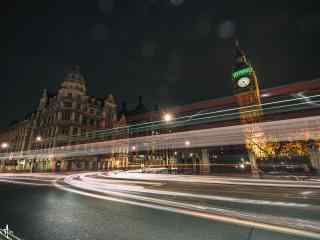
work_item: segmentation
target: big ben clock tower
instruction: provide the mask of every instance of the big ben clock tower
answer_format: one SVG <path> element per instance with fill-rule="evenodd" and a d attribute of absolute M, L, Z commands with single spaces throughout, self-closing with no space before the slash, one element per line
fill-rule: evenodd
<path fill-rule="evenodd" d="M 248 128 L 244 129 L 245 145 L 247 149 L 250 162 L 251 166 L 252 175 L 258 177 L 259 175 L 259 170 L 256 161 L 259 146 L 262 142 L 264 138 L 262 131 L 259 131 L 254 123 L 259 122 L 263 114 L 261 104 L 260 95 L 260 91 L 255 71 L 249 62 L 244 52 L 240 47 L 238 41 L 236 41 L 236 61 L 232 71 L 232 75 L 233 91 L 239 106 L 240 122 L 242 124 L 249 124 Z"/>
<path fill-rule="evenodd" d="M 242 124 L 249 123 L 253 123 L 258 122 L 262 114 L 260 95 L 259 87 L 255 71 L 249 62 L 244 52 L 240 47 L 238 42 L 236 39 L 236 61 L 232 71 L 233 90 L 238 103 L 240 107 L 240 120 Z"/>

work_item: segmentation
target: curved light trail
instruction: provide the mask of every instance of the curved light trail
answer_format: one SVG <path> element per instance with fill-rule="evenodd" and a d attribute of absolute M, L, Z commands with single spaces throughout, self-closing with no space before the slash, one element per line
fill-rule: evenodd
<path fill-rule="evenodd" d="M 258 136 L 262 133 L 266 138 L 271 137 L 280 141 L 294 141 L 299 140 L 320 139 L 320 116 L 301 118 L 258 123 L 206 129 L 172 133 L 150 136 L 146 136 L 127 139 L 114 140 L 75 145 L 30 151 L 15 153 L 0 154 L 0 159 L 41 158 L 51 158 L 70 157 L 107 154 L 116 152 L 124 149 L 128 152 L 148 151 L 152 146 L 154 150 L 170 149 L 178 149 L 203 147 L 232 145 L 245 144 L 248 130 L 252 136 Z M 184 145 L 188 141 L 190 146 Z M 134 150 L 129 146 L 135 146 Z"/>
<path fill-rule="evenodd" d="M 180 182 L 199 183 L 218 184 L 237 185 L 241 185 L 263 187 L 272 187 L 295 188 L 303 188 L 301 189 L 309 188 L 320 189 L 320 185 L 312 181 L 298 181 L 282 180 L 260 179 L 246 179 L 242 178 L 222 177 L 201 176 L 201 177 L 196 176 L 182 175 L 158 174 L 140 174 L 139 172 L 131 171 L 125 172 L 109 173 L 108 176 L 115 179 L 129 179 L 133 180 L 164 181 L 175 181 Z"/>
<path fill-rule="evenodd" d="M 50 185 L 62 190 L 98 199 L 149 208 L 197 217 L 204 218 L 211 220 L 224 222 L 230 224 L 235 224 L 288 234 L 303 237 L 320 238 L 320 222 L 312 220 L 293 218 L 282 216 L 276 216 L 248 211 L 232 209 L 205 204 L 200 200 L 227 202 L 238 204 L 261 205 L 280 208 L 297 209 L 319 211 L 319 206 L 305 203 L 281 201 L 274 201 L 244 198 L 202 194 L 196 194 L 178 191 L 170 191 L 158 190 L 157 187 L 161 187 L 164 183 L 160 175 L 153 174 L 125 173 L 113 173 L 106 175 L 100 172 L 94 173 L 80 173 L 71 175 L 39 174 L 0 174 L 0 182 L 4 182 L 18 184 L 25 184 L 37 186 L 46 186 Z M 225 182 L 222 177 L 193 177 L 189 178 L 182 176 L 169 176 L 165 175 L 161 176 L 168 181 L 202 182 L 210 183 L 218 179 L 220 183 Z M 255 184 L 259 182 L 262 184 L 270 184 L 272 180 L 241 179 L 240 184 Z M 281 187 L 287 185 L 291 185 L 294 181 L 283 181 Z M 313 193 L 311 189 L 303 192 L 306 197 Z M 197 201 L 184 201 L 184 199 L 200 199 Z M 235 181 L 240 180 L 237 178 L 232 178 L 228 180 Z M 147 177 L 148 181 L 143 177 Z"/>
<path fill-rule="evenodd" d="M 255 200 L 223 197 L 204 195 L 191 194 L 179 192 L 162 191 L 146 189 L 146 188 L 116 183 L 111 180 L 92 177 L 93 173 L 84 173 L 66 177 L 64 180 L 67 186 L 55 183 L 58 188 L 75 193 L 91 197 L 96 198 L 123 203 L 162 210 L 204 218 L 229 223 L 243 225 L 267 230 L 280 232 L 292 235 L 317 238 L 320 237 L 320 222 L 267 215 L 250 212 L 246 212 L 208 206 L 177 201 L 167 200 L 157 196 L 164 195 L 168 195 L 191 198 L 195 198 L 225 201 L 230 201 L 240 203 L 263 205 L 307 208 L 312 207 L 307 204 L 303 204 Z M 153 193 L 154 197 L 142 195 L 140 193 Z"/>

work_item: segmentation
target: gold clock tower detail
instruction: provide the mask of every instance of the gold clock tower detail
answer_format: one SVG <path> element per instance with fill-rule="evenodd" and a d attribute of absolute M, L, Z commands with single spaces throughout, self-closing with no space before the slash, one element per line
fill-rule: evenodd
<path fill-rule="evenodd" d="M 259 85 L 257 79 L 255 71 L 249 62 L 244 52 L 240 47 L 238 41 L 236 41 L 236 61 L 232 71 L 233 90 L 240 108 L 240 120 L 242 124 L 249 123 L 253 123 L 258 122 L 262 114 L 260 95 Z"/>
<path fill-rule="evenodd" d="M 236 41 L 236 61 L 232 71 L 232 76 L 233 88 L 236 99 L 239 105 L 240 123 L 243 124 L 248 124 L 248 126 L 244 128 L 245 145 L 248 152 L 248 156 L 251 164 L 251 171 L 253 176 L 258 177 L 260 176 L 260 172 L 256 160 L 259 155 L 260 148 L 264 143 L 264 136 L 263 132 L 259 129 L 255 123 L 259 122 L 261 120 L 263 112 L 262 111 L 260 96 L 260 91 L 257 78 L 255 71 L 252 66 L 249 62 L 244 52 L 240 47 L 238 41 Z"/>

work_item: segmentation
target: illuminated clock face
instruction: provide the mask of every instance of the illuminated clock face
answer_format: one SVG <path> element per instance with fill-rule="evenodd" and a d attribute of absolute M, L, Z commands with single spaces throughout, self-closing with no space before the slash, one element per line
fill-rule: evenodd
<path fill-rule="evenodd" d="M 248 86 L 249 85 L 251 80 L 249 80 L 251 79 L 247 77 L 243 77 L 239 79 L 237 83 L 239 87 L 243 88 Z"/>

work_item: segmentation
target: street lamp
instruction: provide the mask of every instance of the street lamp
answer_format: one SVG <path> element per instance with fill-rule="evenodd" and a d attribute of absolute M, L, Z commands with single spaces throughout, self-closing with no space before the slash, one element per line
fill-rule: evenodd
<path fill-rule="evenodd" d="M 1 145 L 2 150 L 3 149 L 7 149 L 9 146 L 10 145 L 6 142 L 3 142 Z"/>
<path fill-rule="evenodd" d="M 191 143 L 189 143 L 191 142 L 187 140 L 186 142 L 185 140 L 185 146 L 189 147 Z"/>
<path fill-rule="evenodd" d="M 167 123 L 171 122 L 173 118 L 171 114 L 170 113 L 166 113 L 163 117 L 163 120 Z"/>
<path fill-rule="evenodd" d="M 163 119 L 166 123 L 170 123 L 173 119 L 173 118 L 172 114 L 168 113 L 165 113 L 163 117 Z M 168 150 L 167 148 L 165 154 L 167 155 L 165 156 L 166 160 L 166 165 L 168 169 L 169 165 L 169 161 Z M 173 131 L 169 130 L 167 131 L 170 133 Z"/>
<path fill-rule="evenodd" d="M 7 151 L 8 153 L 9 145 L 7 142 L 3 142 L 2 144 L 1 142 L 1 149 L 4 149 L 2 150 L 7 149 Z M 5 168 L 5 159 L 3 162 L 3 166 L 0 167 L 3 167 Z"/>
<path fill-rule="evenodd" d="M 36 139 L 37 142 L 41 142 L 42 141 L 42 137 L 41 136 L 37 136 Z"/>

